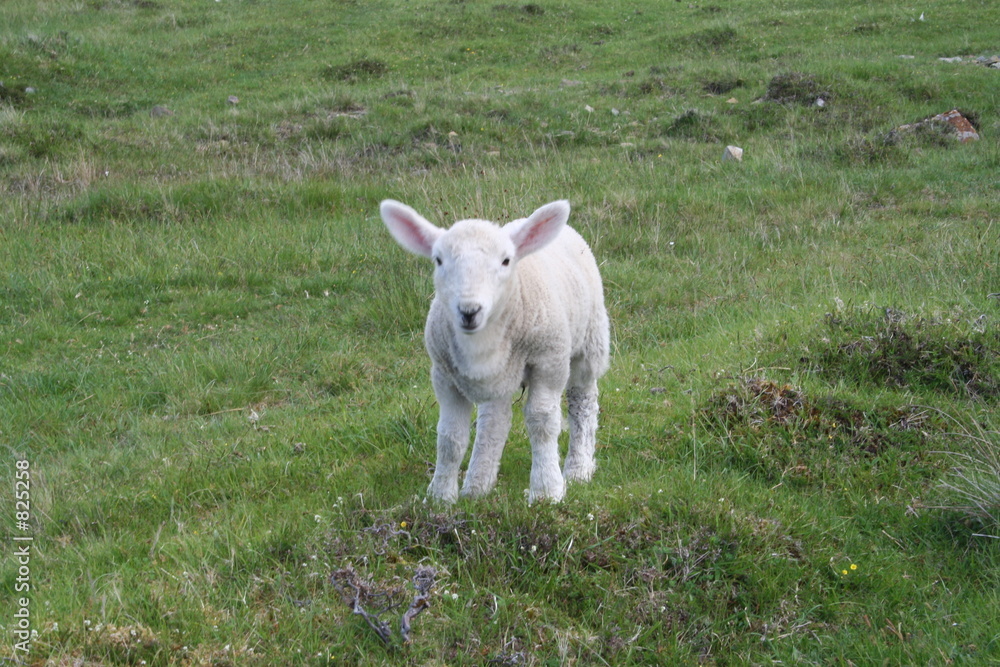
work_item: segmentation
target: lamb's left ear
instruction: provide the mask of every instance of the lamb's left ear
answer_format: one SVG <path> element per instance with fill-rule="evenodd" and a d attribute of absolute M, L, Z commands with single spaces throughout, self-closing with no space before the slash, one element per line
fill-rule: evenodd
<path fill-rule="evenodd" d="M 509 223 L 504 228 L 508 233 L 516 248 L 518 257 L 522 257 L 540 249 L 556 238 L 568 220 L 570 209 L 569 201 L 563 200 L 558 200 L 545 205 L 538 209 L 527 218 Z"/>

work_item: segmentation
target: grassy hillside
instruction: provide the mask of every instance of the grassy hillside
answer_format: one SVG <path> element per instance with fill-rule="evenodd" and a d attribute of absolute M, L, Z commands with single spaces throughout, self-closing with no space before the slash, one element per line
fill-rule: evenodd
<path fill-rule="evenodd" d="M 389 0 L 5 0 L 0 7 L 0 430 L 8 532 L 0 548 L 2 655 L 34 665 L 593 665 L 818 663 L 977 664 L 999 661 L 1000 508 L 997 401 L 1000 396 L 1000 72 L 984 60 L 1000 52 L 995 2 L 942 0 L 924 8 L 861 2 L 753 2 Z M 557 505 L 525 503 L 530 453 L 518 413 L 493 496 L 442 508 L 425 503 L 437 415 L 421 333 L 431 293 L 430 267 L 395 246 L 376 213 L 382 198 L 403 200 L 442 226 L 468 216 L 510 221 L 557 197 L 572 201 L 571 223 L 590 241 L 603 272 L 613 329 L 613 367 L 603 380 L 597 475 Z M 982 140 L 961 144 L 943 124 L 896 129 L 957 107 L 976 124 Z M 430 600 L 403 643 L 397 624 L 421 588 Z M 24 607 L 30 611 L 30 652 L 17 647 Z M 30 511 L 16 507 L 17 481 L 30 481 Z M 728 143 L 745 149 L 743 162 L 721 161 Z M 389 621 L 389 647 L 375 632 Z"/>

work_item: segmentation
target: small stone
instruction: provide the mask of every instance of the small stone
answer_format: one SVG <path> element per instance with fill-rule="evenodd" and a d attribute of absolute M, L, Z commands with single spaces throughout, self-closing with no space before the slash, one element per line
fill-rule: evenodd
<path fill-rule="evenodd" d="M 826 103 L 824 99 L 822 98 L 817 98 L 815 102 L 814 101 L 814 106 L 821 108 L 825 107 Z"/>
<path fill-rule="evenodd" d="M 730 97 L 726 102 L 728 104 L 738 104 L 738 99 L 734 97 Z"/>
<path fill-rule="evenodd" d="M 915 59 L 915 56 L 911 55 L 899 55 L 898 57 L 902 59 Z"/>
<path fill-rule="evenodd" d="M 940 57 L 939 60 L 940 61 L 948 63 L 958 63 L 962 62 L 962 57 L 958 56 L 953 57 Z"/>
<path fill-rule="evenodd" d="M 35 94 L 37 92 L 36 88 L 30 86 L 25 88 L 25 93 L 29 95 Z"/>
<path fill-rule="evenodd" d="M 736 146 L 727 146 L 725 149 L 722 160 L 727 161 L 734 160 L 738 162 L 742 162 L 743 153 L 743 149 Z"/>
<path fill-rule="evenodd" d="M 589 105 L 585 105 L 584 109 L 589 113 L 592 113 L 594 110 L 594 108 Z"/>
<path fill-rule="evenodd" d="M 237 105 L 240 101 L 238 97 L 234 95 L 230 95 L 227 99 L 228 103 L 232 105 Z"/>
<path fill-rule="evenodd" d="M 164 106 L 160 105 L 155 105 L 150 111 L 150 116 L 153 118 L 157 118 L 173 116 L 174 114 L 170 109 Z"/>
<path fill-rule="evenodd" d="M 617 108 L 612 108 L 611 111 L 612 115 L 617 116 L 621 113 L 620 112 Z"/>

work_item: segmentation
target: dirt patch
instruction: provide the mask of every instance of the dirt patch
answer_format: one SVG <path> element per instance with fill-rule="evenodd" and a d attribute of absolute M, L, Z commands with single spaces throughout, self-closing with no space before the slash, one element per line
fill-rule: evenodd
<path fill-rule="evenodd" d="M 768 422 L 787 423 L 790 419 L 802 415 L 807 407 L 801 391 L 788 384 L 781 384 L 762 378 L 742 378 L 714 396 L 710 405 L 712 412 L 726 420 L 735 420 L 756 426 Z"/>
<path fill-rule="evenodd" d="M 742 78 L 734 77 L 728 77 L 726 78 L 712 79 L 703 83 L 703 90 L 711 94 L 716 95 L 726 94 L 737 88 L 741 87 L 746 83 Z"/>
<path fill-rule="evenodd" d="M 494 5 L 493 9 L 497 12 L 514 13 L 524 14 L 530 16 L 539 16 L 544 15 L 545 9 L 540 5 L 532 3 L 522 5 L 500 4 Z"/>
<path fill-rule="evenodd" d="M 18 88 L 8 87 L 2 82 L 0 82 L 0 103 L 16 107 L 20 106 L 26 101 L 27 96 L 23 89 Z"/>
<path fill-rule="evenodd" d="M 728 26 L 709 28 L 689 35 L 682 41 L 689 47 L 698 48 L 714 52 L 729 46 L 735 42 L 738 38 L 738 32 L 733 28 Z"/>
<path fill-rule="evenodd" d="M 385 75 L 389 70 L 388 64 L 380 60 L 366 58 L 362 58 L 342 65 L 328 65 L 320 72 L 323 79 L 351 83 L 379 78 Z"/>
<path fill-rule="evenodd" d="M 668 137 L 692 139 L 699 141 L 718 142 L 719 139 L 712 130 L 712 115 L 693 109 L 689 109 L 668 121 L 664 126 L 661 134 Z"/>
<path fill-rule="evenodd" d="M 763 100 L 783 104 L 799 104 L 808 106 L 815 105 L 821 99 L 828 102 L 834 97 L 833 93 L 826 87 L 817 81 L 815 76 L 797 72 L 790 72 L 773 77 L 768 84 Z"/>
<path fill-rule="evenodd" d="M 124 9 L 134 8 L 144 10 L 157 10 L 162 9 L 162 4 L 153 0 L 91 0 L 89 4 L 90 8 L 99 11 L 105 10 Z"/>

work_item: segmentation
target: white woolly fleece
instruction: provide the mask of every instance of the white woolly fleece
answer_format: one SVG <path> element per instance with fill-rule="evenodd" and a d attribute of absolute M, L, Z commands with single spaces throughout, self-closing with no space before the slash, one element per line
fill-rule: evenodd
<path fill-rule="evenodd" d="M 472 405 L 478 404 L 476 440 L 461 493 L 477 497 L 493 489 L 512 417 L 511 396 L 524 385 L 528 390 L 524 411 L 533 453 L 528 502 L 544 498 L 560 501 L 568 481 L 588 481 L 594 472 L 597 419 L 597 379 L 607 370 L 609 355 L 609 324 L 604 303 L 602 283 L 595 259 L 583 237 L 566 225 L 570 205 L 563 200 L 541 207 L 530 216 L 501 227 L 483 220 L 462 220 L 446 230 L 435 227 L 409 207 L 387 199 L 381 206 L 382 217 L 393 236 L 406 250 L 435 259 L 435 294 L 425 326 L 425 343 L 432 362 L 431 377 L 441 410 L 438 426 L 438 461 L 428 494 L 447 503 L 457 499 L 459 469 L 468 445 Z M 570 449 L 560 472 L 557 440 L 561 423 L 561 396 L 566 391 L 570 425 Z"/>

